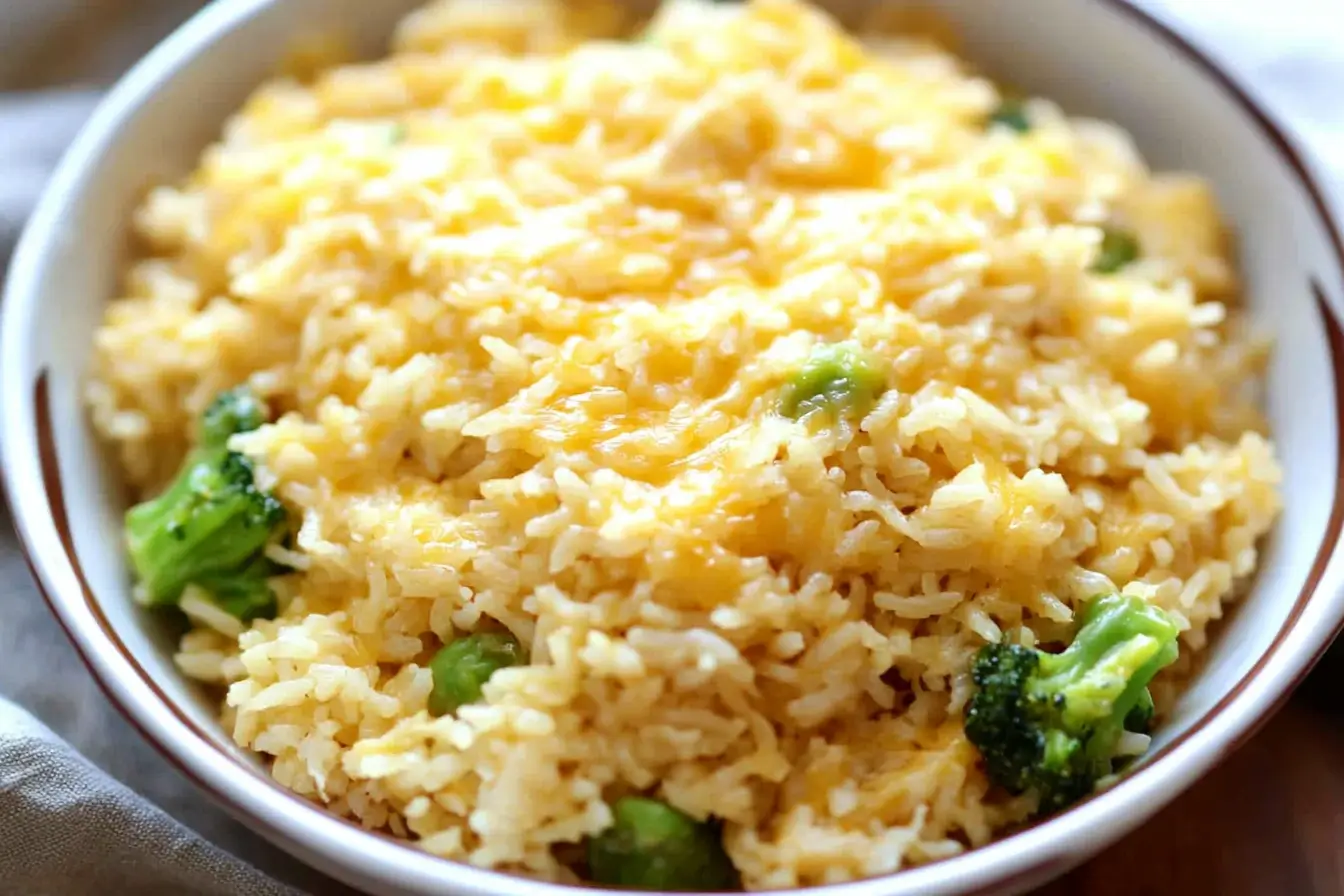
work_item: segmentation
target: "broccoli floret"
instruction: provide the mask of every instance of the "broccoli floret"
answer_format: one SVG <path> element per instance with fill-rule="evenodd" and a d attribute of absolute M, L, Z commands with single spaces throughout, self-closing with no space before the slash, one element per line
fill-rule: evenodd
<path fill-rule="evenodd" d="M 481 700 L 483 686 L 495 672 L 502 668 L 524 664 L 526 660 L 526 653 L 520 643 L 508 632 L 481 632 L 455 639 L 440 649 L 430 662 L 433 686 L 428 702 L 430 714 L 437 716 L 453 712 L 463 705 Z"/>
<path fill-rule="evenodd" d="M 198 448 L 225 449 L 229 438 L 236 434 L 256 430 L 267 421 L 267 408 L 248 387 L 238 387 L 220 393 L 205 410 L 202 416 L 199 435 Z"/>
<path fill-rule="evenodd" d="M 268 579 L 286 572 L 284 568 L 272 562 L 263 555 L 258 555 L 254 560 L 240 570 L 214 574 L 198 579 L 194 583 L 207 591 L 216 605 L 246 624 L 256 619 L 273 619 L 278 611 L 277 599 Z"/>
<path fill-rule="evenodd" d="M 1109 595 L 1088 603 L 1073 641 L 1063 652 L 1052 654 L 1012 644 L 993 644 L 980 649 L 971 672 L 977 689 L 970 702 L 965 719 L 965 733 L 981 753 L 991 779 L 1012 793 L 1036 792 L 1041 814 L 1058 811 L 1090 793 L 1099 780 L 1113 773 L 1118 743 L 1127 726 L 1150 724 L 1153 704 L 1146 687 L 1157 672 L 1177 658 L 1177 627 L 1162 611 L 1133 596 Z"/>
<path fill-rule="evenodd" d="M 1139 259 L 1141 255 L 1141 248 L 1137 236 L 1130 231 L 1116 227 L 1105 227 L 1097 256 L 1091 269 L 1096 274 L 1113 274 Z"/>
<path fill-rule="evenodd" d="M 1000 104 L 988 118 L 988 124 L 1005 127 L 1020 134 L 1029 132 L 1031 128 L 1031 122 L 1023 103 L 1015 100 L 1006 100 Z"/>
<path fill-rule="evenodd" d="M 851 341 L 832 344 L 819 344 L 814 348 L 806 361 L 786 385 L 780 397 L 779 410 L 784 416 L 799 419 L 817 410 L 828 410 L 834 413 L 848 412 L 866 413 L 885 388 L 885 378 L 862 348 Z"/>
<path fill-rule="evenodd" d="M 1125 717 L 1124 724 L 1125 730 L 1135 733 L 1146 734 L 1150 732 L 1155 712 L 1155 705 L 1150 692 L 1145 688 L 1138 701 Z"/>
<path fill-rule="evenodd" d="M 593 881 L 602 885 L 631 889 L 671 891 L 724 891 L 738 889 L 738 875 L 723 846 L 720 826 L 712 822 L 701 822 L 658 800 L 640 797 L 625 797 L 613 805 L 613 825 L 590 839 L 587 848 L 589 872 Z"/>
<path fill-rule="evenodd" d="M 266 420 L 264 405 L 246 389 L 234 389 L 219 395 L 203 415 L 197 444 L 188 455 L 174 482 L 161 494 L 128 510 L 124 527 L 131 561 L 143 600 L 152 607 L 175 604 L 187 584 L 198 583 L 215 593 L 238 591 L 224 584 L 236 575 L 249 582 L 256 578 L 251 565 L 286 522 L 286 512 L 278 500 L 256 487 L 251 461 L 226 447 L 231 435 L 256 429 Z M 244 590 L 253 590 L 251 586 L 238 585 Z"/>

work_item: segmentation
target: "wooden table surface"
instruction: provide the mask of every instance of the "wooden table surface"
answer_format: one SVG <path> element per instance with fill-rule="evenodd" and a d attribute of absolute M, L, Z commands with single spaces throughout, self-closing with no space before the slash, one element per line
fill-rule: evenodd
<path fill-rule="evenodd" d="M 1032 896 L 1342 896 L 1344 892 L 1344 686 L 1344 652 L 1337 646 L 1296 697 L 1248 744 L 1136 832 L 1078 870 Z"/>

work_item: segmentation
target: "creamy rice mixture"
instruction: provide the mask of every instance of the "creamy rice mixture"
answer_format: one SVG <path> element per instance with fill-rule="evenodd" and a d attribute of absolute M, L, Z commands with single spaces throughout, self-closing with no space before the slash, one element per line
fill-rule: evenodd
<path fill-rule="evenodd" d="M 383 61 L 321 66 L 261 87 L 183 182 L 151 190 L 134 220 L 143 244 L 97 336 L 89 405 L 135 492 L 150 496 L 174 476 L 204 408 L 219 391 L 245 382 L 269 404 L 274 422 L 232 440 L 294 520 L 293 538 L 267 550 L 293 572 L 274 581 L 280 614 L 244 624 L 193 593 L 181 605 L 196 623 L 176 658 L 185 674 L 225 687 L 223 723 L 292 790 L 444 857 L 548 879 L 576 881 L 566 850 L 609 825 L 614 797 L 650 793 L 693 816 L 722 818 L 724 843 L 747 888 L 798 886 L 882 874 L 982 845 L 1034 808 L 991 787 L 961 727 L 973 654 L 994 639 L 1030 645 L 1060 638 L 1082 600 L 1107 589 L 1143 597 L 1178 620 L 1183 658 L 1153 685 L 1159 708 L 1170 703 L 1277 514 L 1279 470 L 1254 402 L 1266 352 L 1239 321 L 1237 275 L 1211 188 L 1195 175 L 1150 172 L 1123 130 L 1028 99 L 1029 131 L 987 124 L 1003 95 L 943 45 L 908 33 L 857 38 L 799 0 L 754 0 L 744 6 L 673 0 L 634 38 L 616 9 L 543 0 L 439 0 L 405 19 Z M 457 634 L 502 626 L 527 647 L 529 662 L 494 673 L 479 702 L 431 716 L 429 657 Z M 881 384 L 856 414 L 780 414 L 780 393 L 818 346 L 842 341 L 866 353 Z M 1143 254 L 1116 272 L 1095 270 L 1105 228 L 1127 227 Z"/>

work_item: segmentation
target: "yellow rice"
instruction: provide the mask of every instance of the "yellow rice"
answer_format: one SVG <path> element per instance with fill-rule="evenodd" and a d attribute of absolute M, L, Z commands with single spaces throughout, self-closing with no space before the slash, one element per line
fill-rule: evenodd
<path fill-rule="evenodd" d="M 183 639 L 177 662 L 189 676 L 228 685 L 222 717 L 238 742 L 265 755 L 283 785 L 441 856 L 549 879 L 572 880 L 564 848 L 607 826 L 613 797 L 638 790 L 726 822 L 725 844 L 749 888 L 800 886 L 887 873 L 983 844 L 1033 809 L 991 788 L 961 730 L 970 656 L 987 641 L 1058 639 L 1081 601 L 1112 587 L 1159 604 L 1182 626 L 1183 661 L 1157 683 L 1158 705 L 1169 705 L 1212 623 L 1257 564 L 1256 542 L 1277 515 L 1279 470 L 1254 404 L 1266 350 L 1237 319 L 1238 281 L 1211 188 L 1194 175 L 1150 173 L 1124 132 L 1033 99 L 1030 134 L 982 126 L 1000 93 L 945 49 L 915 36 L 855 38 L 796 0 L 756 0 L 744 8 L 671 0 L 642 41 L 607 40 L 622 26 L 612 9 L 566 13 L 560 0 L 435 2 L 402 23 L 389 58 L 262 86 L 185 182 L 151 191 L 134 220 L 144 246 L 98 334 L 88 401 L 132 488 L 148 495 L 174 473 L 204 405 L 221 389 L 246 381 L 266 397 L 279 420 L 236 440 L 300 523 L 279 617 L 246 630 L 191 592 L 184 605 L 201 626 Z M 773 412 L 780 388 L 816 343 L 855 339 L 880 360 L 889 389 L 862 421 L 790 420 Z M 493 619 L 529 646 L 533 664 L 496 673 L 482 703 L 431 719 L 427 662 L 441 642 Z M 1105 223 L 1117 220 L 1138 232 L 1143 260 L 1110 277 L 1089 273 Z"/>

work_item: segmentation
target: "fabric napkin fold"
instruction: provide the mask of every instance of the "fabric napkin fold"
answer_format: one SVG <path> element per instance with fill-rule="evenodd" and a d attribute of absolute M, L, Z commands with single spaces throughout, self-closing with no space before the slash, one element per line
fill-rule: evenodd
<path fill-rule="evenodd" d="M 298 892 L 271 880 L 252 867 L 202 839 L 79 755 L 45 726 L 10 702 L 0 699 L 0 831 L 4 831 L 0 854 L 0 876 L 6 892 L 28 896 L 103 896 L 110 893 L 149 896 L 232 896 L 246 893 L 261 896 L 289 896 Z"/>
<path fill-rule="evenodd" d="M 0 696 L 0 741 L 0 891 L 28 896 L 71 896 L 115 894 L 297 894 L 277 877 L 316 894 L 343 889 L 278 852 L 214 807 L 125 724 L 89 677 L 31 585 L 6 516 L 0 508 Z M 67 86 L 100 83 L 141 54 L 167 27 L 201 5 L 198 0 L 10 0 L 0 5 L 0 91 L 0 142 L 0 268 L 55 162 L 96 103 L 100 88 Z M 1344 106 L 1337 101 L 1338 85 L 1344 84 L 1344 19 L 1335 0 L 1134 0 L 1183 31 L 1228 66 L 1290 124 L 1338 199 L 1344 194 Z M 1141 71 L 1119 74 L 1142 79 Z"/>

